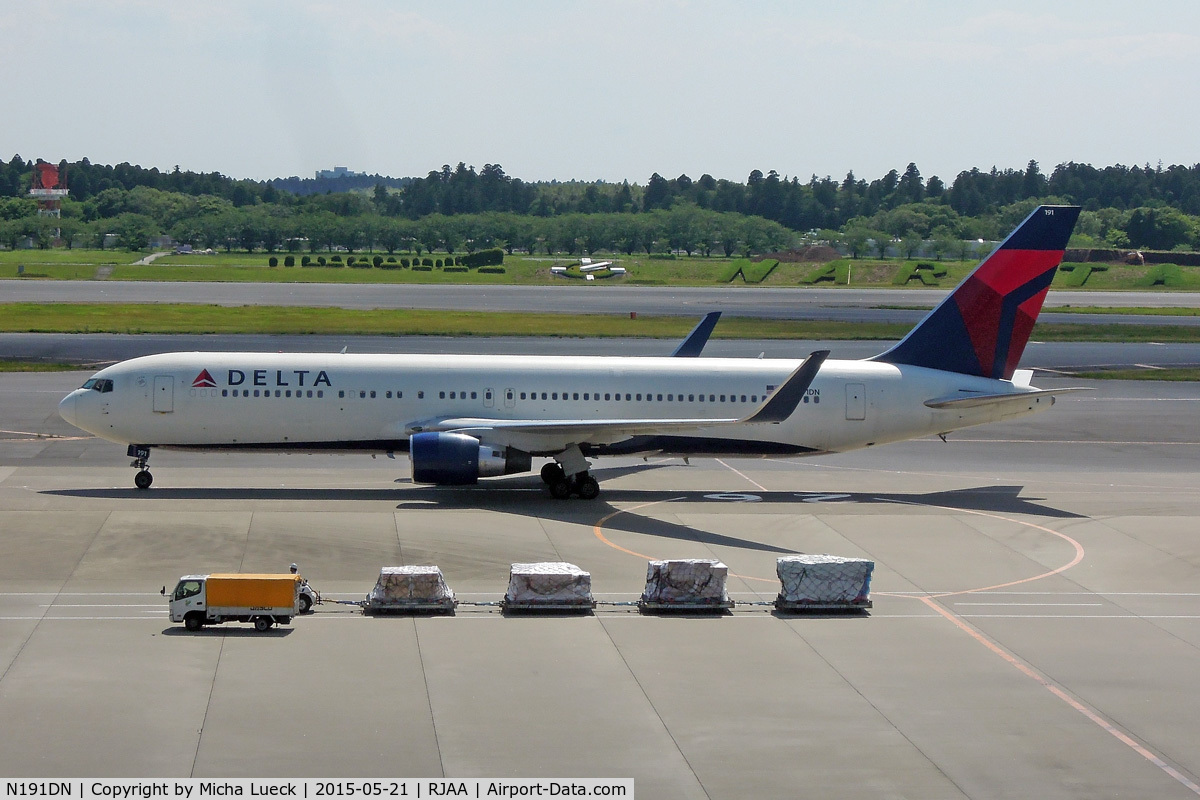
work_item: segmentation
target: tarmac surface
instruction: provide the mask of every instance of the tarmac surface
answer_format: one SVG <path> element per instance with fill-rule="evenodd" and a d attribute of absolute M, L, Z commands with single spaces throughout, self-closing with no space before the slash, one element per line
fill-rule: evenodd
<path fill-rule="evenodd" d="M 354 353 L 501 353 L 506 354 L 667 356 L 680 340 L 556 337 L 323 336 L 315 335 L 153 335 L 0 333 L 0 358 L 100 366 L 144 355 L 167 352 L 338 352 L 344 347 Z M 1200 343 L 1032 342 L 1026 347 L 1021 367 L 1057 371 L 1143 367 L 1200 366 Z M 703 350 L 706 357 L 753 357 L 761 353 L 770 358 L 803 358 L 815 350 L 828 349 L 832 358 L 863 359 L 882 353 L 894 343 L 888 341 L 711 339 Z"/>
<path fill-rule="evenodd" d="M 949 292 L 942 289 L 857 289 L 769 287 L 674 287 L 590 285 L 566 284 L 558 286 L 387 284 L 349 284 L 0 280 L 0 302 L 147 303 L 200 303 L 235 306 L 260 305 L 332 307 L 359 309 L 438 309 L 472 311 L 589 314 L 644 314 L 666 316 L 698 316 L 719 310 L 730 316 L 914 324 Z M 1051 323 L 1092 324 L 1200 325 L 1200 317 L 1056 313 L 1051 309 L 1062 306 L 1134 307 L 1141 308 L 1200 308 L 1200 293 L 1166 291 L 1109 292 L 1055 291 L 1048 294 L 1040 320 Z"/>
<path fill-rule="evenodd" d="M 595 502 L 552 500 L 534 476 L 511 476 L 461 490 L 413 486 L 405 462 L 362 456 L 241 456 L 154 452 L 155 488 L 136 492 L 122 447 L 83 436 L 56 417 L 56 403 L 85 373 L 0 376 L 0 775 L 30 777 L 634 777 L 639 797 L 1180 798 L 1200 796 L 1200 385 L 1104 381 L 1030 419 L 840 456 L 773 460 L 604 460 L 597 464 L 604 491 Z M 782 616 L 766 606 L 741 605 L 721 617 L 659 617 L 608 604 L 583 617 L 512 617 L 473 603 L 500 599 L 511 562 L 567 560 L 591 572 L 598 600 L 630 602 L 643 590 L 646 558 L 721 558 L 730 568 L 729 593 L 740 602 L 769 602 L 778 590 L 773 562 L 791 552 L 826 552 L 874 559 L 873 610 L 864 615 Z M 354 606 L 327 602 L 289 627 L 258 635 L 246 625 L 226 625 L 191 634 L 168 622 L 159 588 L 192 571 L 284 571 L 293 560 L 328 600 L 360 600 L 387 564 L 438 564 L 463 604 L 454 617 L 363 617 Z"/>

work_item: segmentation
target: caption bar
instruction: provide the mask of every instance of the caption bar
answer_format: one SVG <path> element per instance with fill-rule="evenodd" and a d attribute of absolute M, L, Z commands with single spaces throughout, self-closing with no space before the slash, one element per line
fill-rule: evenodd
<path fill-rule="evenodd" d="M 111 779 L 33 780 L 5 780 L 0 782 L 4 792 L 0 798 L 82 798 L 86 800 L 152 800 L 156 798 L 173 798 L 183 800 L 238 797 L 295 798 L 306 800 L 313 798 L 454 798 L 604 797 L 634 798 L 634 779 L 422 779 L 320 780 L 238 779 L 220 780 L 198 779 L 122 780 Z"/>

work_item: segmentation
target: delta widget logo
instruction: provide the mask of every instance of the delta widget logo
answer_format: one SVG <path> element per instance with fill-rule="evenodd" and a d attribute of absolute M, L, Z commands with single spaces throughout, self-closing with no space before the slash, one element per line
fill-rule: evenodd
<path fill-rule="evenodd" d="M 192 385 L 193 388 L 215 388 L 217 385 L 215 381 L 207 369 L 203 369 L 201 373 L 193 380 Z"/>

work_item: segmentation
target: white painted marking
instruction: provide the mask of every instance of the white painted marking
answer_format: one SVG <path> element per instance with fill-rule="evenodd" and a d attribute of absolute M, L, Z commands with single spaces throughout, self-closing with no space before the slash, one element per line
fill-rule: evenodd
<path fill-rule="evenodd" d="M 146 604 L 66 604 L 53 603 L 49 604 L 39 604 L 43 608 L 151 608 Z"/>
<path fill-rule="evenodd" d="M 994 603 L 974 602 L 960 602 L 953 604 L 957 606 L 1006 606 L 1049 607 L 1097 607 L 1105 604 L 1100 603 L 1004 603 L 998 602 Z"/>

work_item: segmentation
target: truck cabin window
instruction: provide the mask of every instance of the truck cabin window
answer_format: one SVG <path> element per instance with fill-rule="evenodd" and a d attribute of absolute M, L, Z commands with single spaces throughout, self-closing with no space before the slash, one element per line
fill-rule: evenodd
<path fill-rule="evenodd" d="M 198 581 L 181 581 L 177 586 L 173 596 L 173 600 L 179 600 L 194 596 L 199 594 L 201 590 L 201 583 Z"/>

